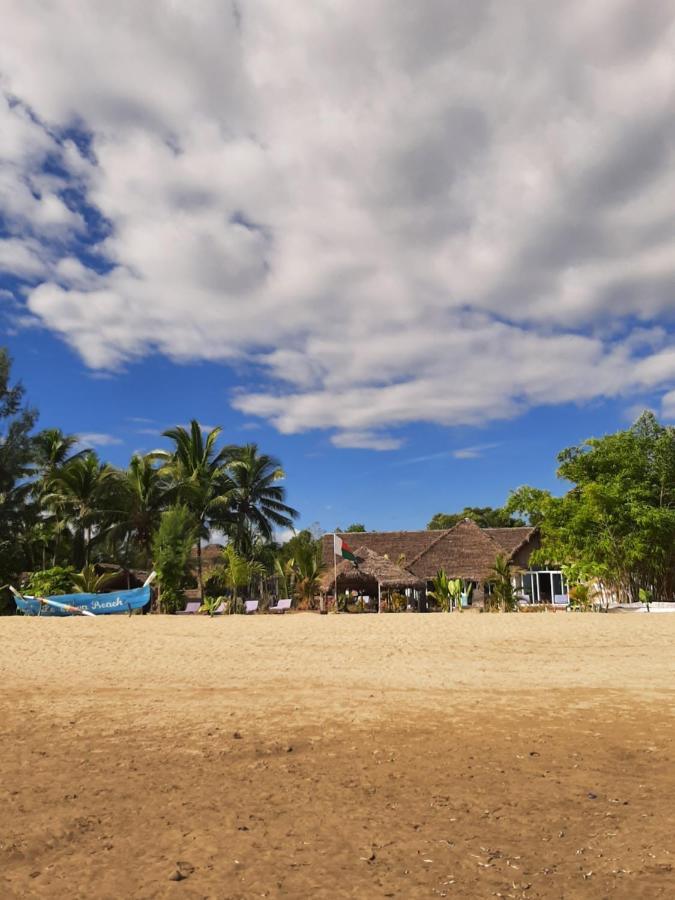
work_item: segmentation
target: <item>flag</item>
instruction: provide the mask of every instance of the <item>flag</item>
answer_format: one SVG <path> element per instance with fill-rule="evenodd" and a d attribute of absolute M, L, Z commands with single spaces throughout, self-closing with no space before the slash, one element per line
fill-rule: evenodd
<path fill-rule="evenodd" d="M 334 537 L 334 551 L 336 556 L 356 562 L 356 557 L 354 553 L 347 543 L 340 537 L 336 534 Z"/>

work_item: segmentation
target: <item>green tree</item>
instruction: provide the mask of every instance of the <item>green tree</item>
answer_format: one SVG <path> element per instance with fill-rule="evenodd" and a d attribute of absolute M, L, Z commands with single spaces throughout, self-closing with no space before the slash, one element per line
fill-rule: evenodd
<path fill-rule="evenodd" d="M 366 529 L 364 525 L 360 523 L 353 523 L 347 527 L 344 533 L 365 533 Z"/>
<path fill-rule="evenodd" d="M 113 536 L 122 540 L 128 550 L 129 546 L 139 549 L 137 555 L 142 565 L 147 566 L 152 559 L 152 544 L 166 503 L 169 485 L 166 477 L 158 470 L 151 457 L 134 454 L 131 459 L 127 470 L 117 473 L 115 488 L 115 503 Z"/>
<path fill-rule="evenodd" d="M 486 595 L 485 602 L 487 608 L 497 608 L 504 612 L 511 612 L 517 610 L 517 601 L 514 588 L 512 567 L 507 557 L 500 553 L 490 574 L 489 582 L 492 588 L 491 594 Z"/>
<path fill-rule="evenodd" d="M 79 568 L 90 563 L 92 541 L 101 539 L 111 519 L 111 509 L 116 472 L 109 464 L 103 463 L 93 451 L 88 452 L 70 460 L 50 479 L 47 492 L 44 496 L 44 503 L 51 508 L 58 508 L 73 533 L 73 561 Z"/>
<path fill-rule="evenodd" d="M 32 470 L 32 496 L 40 511 L 39 521 L 35 525 L 34 531 L 37 541 L 41 544 L 42 556 L 42 569 L 46 567 L 46 552 L 51 552 L 53 566 L 56 566 L 61 551 L 68 551 L 70 534 L 64 509 L 58 498 L 52 495 L 51 502 L 48 501 L 52 483 L 68 463 L 83 456 L 90 451 L 86 449 L 77 449 L 79 441 L 77 435 L 68 435 L 58 428 L 49 428 L 41 431 L 33 437 Z"/>
<path fill-rule="evenodd" d="M 216 578 L 224 584 L 231 594 L 230 612 L 236 612 L 240 591 L 245 588 L 250 589 L 253 581 L 264 576 L 265 572 L 264 566 L 259 562 L 248 559 L 242 555 L 238 554 L 234 546 L 230 544 L 223 549 L 223 564 L 212 572 L 210 577 Z"/>
<path fill-rule="evenodd" d="M 25 405 L 23 387 L 19 384 L 11 384 L 11 361 L 5 349 L 0 348 L 0 585 L 16 580 L 26 561 L 26 544 L 31 535 L 31 529 L 37 518 L 37 512 L 30 502 L 30 491 L 25 481 L 30 472 L 32 445 L 30 434 L 37 417 L 36 412 Z M 9 610 L 13 607 L 8 594 L 2 591 L 0 605 Z"/>
<path fill-rule="evenodd" d="M 320 552 L 320 546 L 317 542 L 314 546 L 308 545 L 299 548 L 297 553 L 292 562 L 292 568 L 295 585 L 295 592 L 299 601 L 304 603 L 309 608 L 313 608 L 316 596 L 320 594 L 321 578 L 325 568 L 322 562 Z"/>
<path fill-rule="evenodd" d="M 48 428 L 40 431 L 33 439 L 33 465 L 39 481 L 45 482 L 55 475 L 59 470 L 71 460 L 85 455 L 90 450 L 84 449 L 76 450 L 80 439 L 75 435 L 68 435 L 58 428 Z"/>
<path fill-rule="evenodd" d="M 302 529 L 277 549 L 277 557 L 283 564 L 289 560 L 294 558 L 307 549 L 313 552 L 319 552 L 320 545 L 320 541 L 315 538 L 309 529 Z"/>
<path fill-rule="evenodd" d="M 289 598 L 293 596 L 295 588 L 295 561 L 292 557 L 284 561 L 279 558 L 274 560 L 274 573 L 277 583 L 277 589 L 280 597 Z"/>
<path fill-rule="evenodd" d="M 205 436 L 200 424 L 192 419 L 189 431 L 181 426 L 166 431 L 162 434 L 174 443 L 173 451 L 158 450 L 151 453 L 151 458 L 161 461 L 161 474 L 170 482 L 169 495 L 172 500 L 180 503 L 192 513 L 195 526 L 195 536 L 197 559 L 197 580 L 201 601 L 204 597 L 201 549 L 201 540 L 209 537 L 211 524 L 226 521 L 228 517 L 230 492 L 232 487 L 226 467 L 232 451 L 228 446 L 217 450 L 216 443 L 222 431 L 220 427 L 212 429 Z"/>
<path fill-rule="evenodd" d="M 641 590 L 648 591 L 654 600 L 671 599 L 675 591 L 675 428 L 660 425 L 652 413 L 646 412 L 628 429 L 600 438 L 592 438 L 559 453 L 558 476 L 573 485 L 564 496 L 557 498 L 536 489 L 522 488 L 513 494 L 510 504 L 540 521 L 542 546 L 534 559 L 543 562 L 562 562 L 572 565 L 589 580 L 597 580 L 621 598 L 638 602 Z"/>
<path fill-rule="evenodd" d="M 158 577 L 157 611 L 174 612 L 183 605 L 184 590 L 189 581 L 190 573 L 191 552 L 197 537 L 193 512 L 185 506 L 177 505 L 168 509 L 162 514 L 159 526 L 153 541 L 153 549 L 154 567 Z"/>
<path fill-rule="evenodd" d="M 512 491 L 504 508 L 511 514 L 517 514 L 526 519 L 529 525 L 534 526 L 541 525 L 547 517 L 554 496 L 548 491 L 524 485 Z"/>
<path fill-rule="evenodd" d="M 230 481 L 228 498 L 230 511 L 228 533 L 238 552 L 245 554 L 249 547 L 252 535 L 258 535 L 268 542 L 272 539 L 274 528 L 290 528 L 298 515 L 297 511 L 285 503 L 285 488 L 279 483 L 286 477 L 278 460 L 272 456 L 260 453 L 256 444 L 248 444 L 241 447 L 230 448 L 228 470 Z"/>
<path fill-rule="evenodd" d="M 441 513 L 435 514 L 427 525 L 427 530 L 448 530 L 464 519 L 469 519 L 475 522 L 480 528 L 511 527 L 520 526 L 525 524 L 521 518 L 513 515 L 507 507 L 500 508 L 486 507 L 465 507 L 461 512 L 449 514 Z"/>

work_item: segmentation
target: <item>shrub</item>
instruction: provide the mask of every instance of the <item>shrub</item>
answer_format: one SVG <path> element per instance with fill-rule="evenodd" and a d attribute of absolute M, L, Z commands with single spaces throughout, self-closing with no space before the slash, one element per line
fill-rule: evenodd
<path fill-rule="evenodd" d="M 72 567 L 63 567 L 57 566 L 52 568 L 31 573 L 27 580 L 22 585 L 23 592 L 30 595 L 43 597 L 63 595 L 73 593 L 73 581 L 76 570 Z"/>
<path fill-rule="evenodd" d="M 154 562 L 159 581 L 158 611 L 174 612 L 184 606 L 184 596 L 183 591 L 187 584 L 189 577 L 191 550 L 196 540 L 194 518 L 185 506 L 178 505 L 167 510 L 162 514 L 160 525 L 153 543 Z"/>

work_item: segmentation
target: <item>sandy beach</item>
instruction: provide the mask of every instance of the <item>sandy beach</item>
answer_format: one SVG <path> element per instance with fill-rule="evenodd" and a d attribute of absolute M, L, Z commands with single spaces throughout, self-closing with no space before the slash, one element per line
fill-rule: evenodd
<path fill-rule="evenodd" d="M 115 898 L 394 897 L 658 898 L 675 895 L 675 652 L 675 616 L 533 615 L 326 616 L 298 614 L 281 617 L 59 619 L 0 618 L 1 723 L 0 892 L 3 897 Z"/>

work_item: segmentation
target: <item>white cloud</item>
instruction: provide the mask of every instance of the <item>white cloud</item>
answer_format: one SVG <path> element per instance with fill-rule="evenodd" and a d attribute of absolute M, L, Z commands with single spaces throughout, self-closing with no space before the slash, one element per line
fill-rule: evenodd
<path fill-rule="evenodd" d="M 529 407 L 673 389 L 675 364 L 667 327 L 675 311 L 675 229 L 671 208 L 675 186 L 675 0 L 575 0 L 562 4 L 444 0 L 281 4 L 272 0 L 243 0 L 235 7 L 211 0 L 193 6 L 160 0 L 104 2 L 0 0 L 4 39 L 0 53 L 1 88 L 22 102 L 0 106 L 0 195 L 14 230 L 0 248 L 0 266 L 39 283 L 29 295 L 28 310 L 72 345 L 92 368 L 113 369 L 154 349 L 177 360 L 256 361 L 270 387 L 242 390 L 232 401 L 245 414 L 266 418 L 284 433 L 329 428 L 334 445 L 393 449 L 401 444 L 388 430 L 414 422 L 471 425 L 515 416 Z M 74 257 L 68 238 L 82 233 L 83 220 L 62 201 L 63 178 L 73 180 L 111 226 L 96 251 L 110 268 L 89 269 Z M 92 156 L 55 137 L 64 126 L 80 123 L 90 132 Z M 65 175 L 45 175 L 44 159 L 56 154 Z"/>
<path fill-rule="evenodd" d="M 497 447 L 497 444 L 481 444 L 458 449 L 453 452 L 453 456 L 457 459 L 476 459 L 480 458 L 488 451 Z"/>
<path fill-rule="evenodd" d="M 296 533 L 295 529 L 291 528 L 284 528 L 274 531 L 274 538 L 275 542 L 279 544 L 283 544 L 287 543 L 290 539 L 294 537 Z"/>
<path fill-rule="evenodd" d="M 662 399 L 662 405 L 661 409 L 663 418 L 670 422 L 675 422 L 675 390 L 673 390 L 664 395 Z"/>
<path fill-rule="evenodd" d="M 395 438 L 368 431 L 341 431 L 333 436 L 331 440 L 334 446 L 342 448 L 369 449 L 380 451 L 387 451 L 397 449 L 402 445 L 402 440 Z"/>
<path fill-rule="evenodd" d="M 94 432 L 86 432 L 78 435 L 78 443 L 80 447 L 104 447 L 117 445 L 121 445 L 124 441 L 110 434 Z"/>

